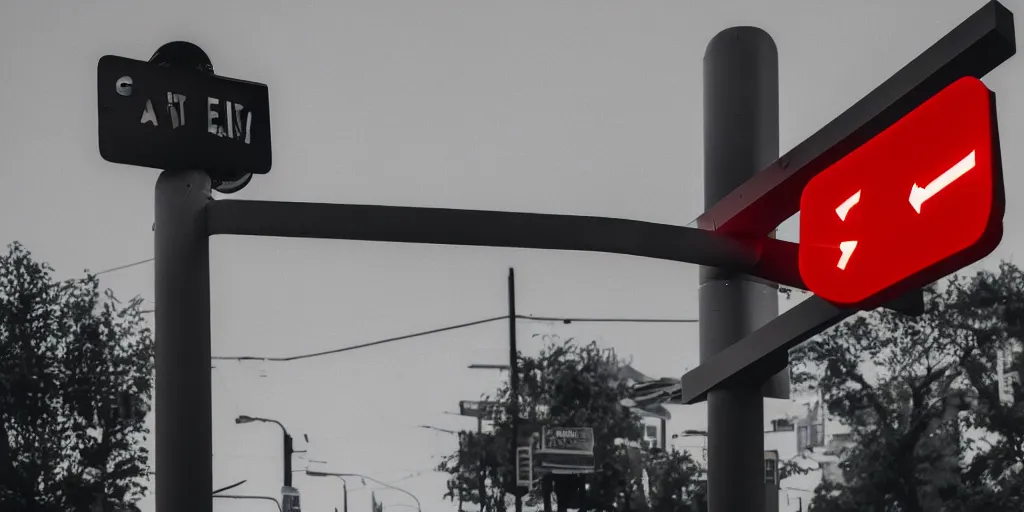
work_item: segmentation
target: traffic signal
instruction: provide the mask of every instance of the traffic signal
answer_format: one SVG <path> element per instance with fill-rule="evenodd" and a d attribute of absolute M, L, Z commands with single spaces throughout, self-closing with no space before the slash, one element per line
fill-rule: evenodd
<path fill-rule="evenodd" d="M 765 471 L 765 483 L 777 486 L 779 485 L 779 469 L 778 452 L 774 450 L 765 451 L 764 457 Z"/>
<path fill-rule="evenodd" d="M 300 494 L 297 488 L 285 485 L 287 486 L 282 487 L 282 508 L 283 512 L 301 512 L 300 499 Z"/>
<path fill-rule="evenodd" d="M 989 254 L 1001 241 L 1004 197 L 993 93 L 979 80 L 969 76 L 952 83 L 875 137 L 811 179 L 802 192 L 800 204 L 799 272 L 807 287 L 817 295 L 837 305 L 868 309 L 932 282 Z"/>
<path fill-rule="evenodd" d="M 516 483 L 517 487 L 530 487 L 533 481 L 532 462 L 532 446 L 520 446 L 517 448 L 516 465 Z"/>

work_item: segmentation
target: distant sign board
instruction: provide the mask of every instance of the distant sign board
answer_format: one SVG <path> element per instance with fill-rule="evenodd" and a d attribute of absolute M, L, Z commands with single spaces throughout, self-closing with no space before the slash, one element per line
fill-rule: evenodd
<path fill-rule="evenodd" d="M 541 451 L 547 453 L 580 454 L 592 455 L 594 451 L 594 440 L 593 429 L 589 427 L 544 427 L 542 431 L 541 444 Z"/>
<path fill-rule="evenodd" d="M 104 56 L 98 62 L 98 117 L 99 149 L 102 157 L 110 162 L 169 170 L 200 169 L 219 179 L 235 179 L 249 173 L 262 174 L 269 172 L 272 163 L 268 89 L 266 85 L 201 73 L 193 70 L 164 67 L 153 63 L 114 56 Z"/>
<path fill-rule="evenodd" d="M 486 401 L 471 401 L 465 400 L 459 402 L 460 415 L 486 419 L 494 419 L 500 411 L 500 405 L 498 402 Z"/>

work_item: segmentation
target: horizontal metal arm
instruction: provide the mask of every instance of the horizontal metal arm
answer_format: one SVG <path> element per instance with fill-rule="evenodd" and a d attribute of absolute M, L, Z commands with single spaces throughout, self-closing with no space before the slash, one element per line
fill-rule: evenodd
<path fill-rule="evenodd" d="M 695 228 L 620 219 L 584 216 L 410 207 L 234 200 L 209 201 L 206 210 L 209 235 L 248 235 L 395 242 L 589 251 L 629 255 L 718 267 L 739 272 L 749 272 L 757 263 L 758 251 L 753 247 L 721 234 Z"/>
<path fill-rule="evenodd" d="M 795 288 L 806 289 L 796 267 L 797 244 L 765 237 L 756 243 L 742 242 L 721 233 L 694 228 L 630 220 L 600 217 L 434 208 L 236 200 L 209 201 L 206 207 L 208 234 L 289 237 L 564 250 L 613 253 L 696 264 L 749 274 Z M 914 315 L 907 307 L 886 305 L 893 309 Z M 913 300 L 908 307 L 915 308 Z"/>
<path fill-rule="evenodd" d="M 712 358 L 682 376 L 682 404 L 692 404 L 705 400 L 708 392 L 713 388 L 740 385 L 759 387 L 772 376 L 783 370 L 788 365 L 788 353 L 790 349 L 809 339 L 856 312 L 852 309 L 841 309 L 814 295 L 777 317 L 741 340 L 718 353 Z"/>

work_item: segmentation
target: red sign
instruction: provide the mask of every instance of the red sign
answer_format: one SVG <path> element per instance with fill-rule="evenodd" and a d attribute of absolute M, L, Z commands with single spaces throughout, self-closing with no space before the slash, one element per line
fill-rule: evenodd
<path fill-rule="evenodd" d="M 979 79 L 963 78 L 950 85 L 875 137 L 812 179 L 802 192 L 800 210 L 799 271 L 809 290 L 826 300 L 842 306 L 873 308 L 910 290 L 928 284 L 989 254 L 1001 241 L 1004 206 L 1001 166 L 993 95 Z"/>

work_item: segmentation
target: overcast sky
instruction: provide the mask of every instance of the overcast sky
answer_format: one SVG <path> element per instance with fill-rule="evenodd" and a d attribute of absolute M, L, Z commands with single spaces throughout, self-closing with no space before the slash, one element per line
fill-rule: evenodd
<path fill-rule="evenodd" d="M 159 171 L 106 163 L 97 152 L 96 63 L 107 53 L 146 61 L 163 42 L 191 40 L 208 52 L 219 75 L 269 84 L 275 165 L 236 198 L 484 209 L 608 216 L 685 225 L 702 212 L 701 60 L 709 38 L 731 25 L 756 25 L 773 34 L 780 52 L 781 149 L 791 148 L 867 93 L 983 4 L 980 0 L 574 2 L 366 1 L 6 1 L 0 9 L 0 227 L 0 242 L 19 240 L 66 278 L 152 257 L 153 187 Z M 697 267 L 611 255 L 313 240 L 219 237 L 211 243 L 214 354 L 281 356 L 318 351 L 505 314 L 507 268 L 516 267 L 519 311 L 531 315 L 695 318 Z M 237 414 L 271 417 L 286 424 L 310 458 L 328 461 L 324 470 L 365 473 L 410 489 L 430 512 L 455 509 L 441 499 L 445 477 L 429 471 L 456 445 L 453 437 L 415 427 L 421 423 L 454 429 L 475 427 L 472 420 L 444 414 L 500 384 L 503 374 L 465 369 L 470 364 L 506 361 L 507 324 L 501 322 L 291 364 L 218 362 L 213 371 L 215 487 L 247 479 L 239 494 L 280 494 L 280 437 L 275 425 L 234 425 Z M 520 347 L 529 355 L 541 346 L 532 334 L 553 333 L 611 345 L 651 376 L 678 376 L 698 361 L 696 324 L 568 326 L 521 322 Z M 1024 247 L 1024 234 L 1013 226 L 1024 210 L 1013 198 L 1024 190 L 1020 175 L 1024 68 L 1017 56 L 984 79 L 997 94 L 1008 205 L 1006 235 L 999 249 L 981 264 L 990 267 Z M 328 511 L 341 504 L 339 483 L 296 476 L 305 510 Z M 152 263 L 102 276 L 119 295 L 153 297 Z M 704 409 L 675 407 L 675 430 L 702 425 Z M 216 501 L 216 511 L 265 510 L 258 504 Z M 368 491 L 349 496 L 354 512 L 369 508 Z M 399 493 L 377 491 L 387 506 L 411 503 Z M 796 241 L 796 222 L 789 221 L 779 236 Z M 1008 0 L 1003 4 L 1024 14 L 1024 1 Z"/>

